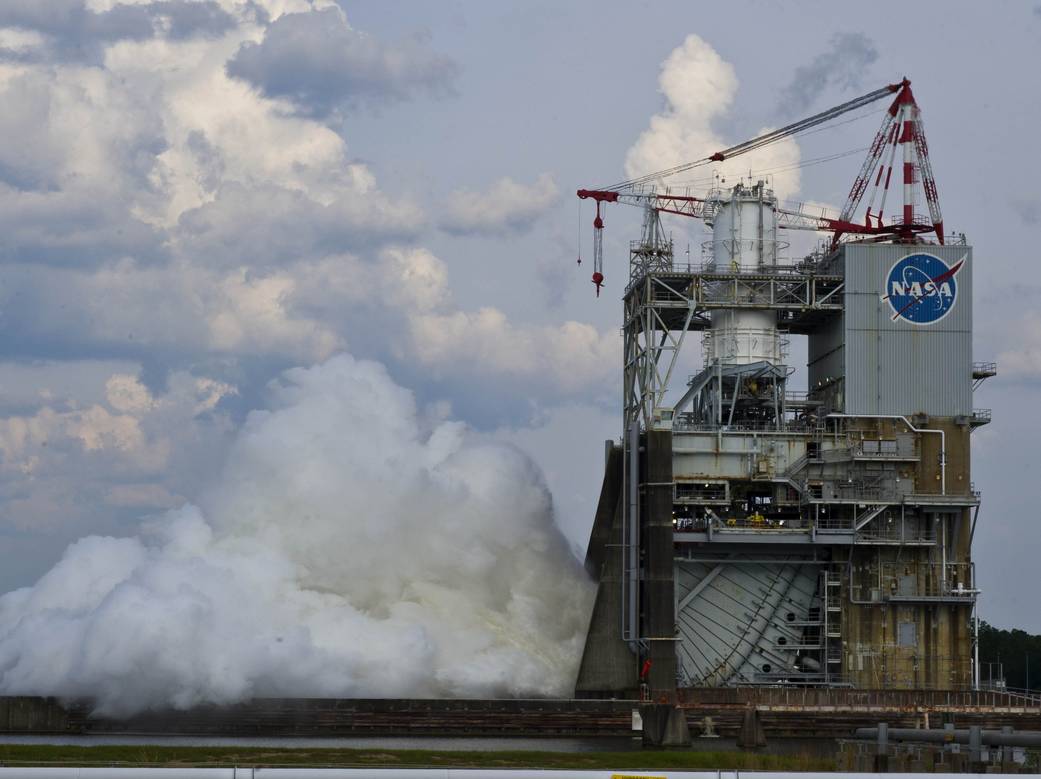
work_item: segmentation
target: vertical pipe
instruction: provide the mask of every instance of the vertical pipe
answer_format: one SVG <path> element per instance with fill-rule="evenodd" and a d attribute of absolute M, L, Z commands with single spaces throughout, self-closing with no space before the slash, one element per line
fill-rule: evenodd
<path fill-rule="evenodd" d="M 656 350 L 657 338 L 657 330 L 651 305 L 645 305 L 643 330 L 645 341 L 644 359 L 642 363 L 643 379 L 642 391 L 643 395 L 641 412 L 645 428 L 650 428 L 652 415 L 651 402 L 655 395 L 658 354 Z M 649 289 L 644 298 L 648 302 L 652 299 Z M 648 276 L 645 282 L 649 286 L 650 281 Z"/>
<path fill-rule="evenodd" d="M 974 685 L 977 692 L 980 688 L 980 676 L 979 653 L 979 620 L 978 609 L 974 603 Z"/>
<path fill-rule="evenodd" d="M 758 191 L 757 226 L 758 254 L 757 255 L 757 265 L 760 270 L 764 265 L 764 234 L 763 211 L 764 207 L 763 196 L 763 187 L 759 186 Z"/>
<path fill-rule="evenodd" d="M 826 566 L 821 574 L 820 581 L 822 596 L 823 629 L 821 661 L 824 672 L 824 679 L 826 684 L 831 682 L 828 646 L 829 642 L 829 610 L 828 569 Z"/>
<path fill-rule="evenodd" d="M 723 390 L 722 385 L 722 380 L 721 359 L 717 350 L 716 358 L 717 378 L 716 389 L 717 423 L 718 427 L 722 425 L 722 394 Z"/>
<path fill-rule="evenodd" d="M 629 640 L 628 604 L 629 550 L 629 523 L 631 522 L 630 483 L 631 458 L 630 453 L 630 437 L 629 432 L 633 423 L 629 423 L 629 427 L 623 427 L 622 444 L 622 476 L 621 481 L 622 503 L 621 509 L 622 515 L 622 523 L 621 536 L 619 540 L 619 553 L 621 557 L 620 570 L 620 583 L 621 591 L 619 600 L 620 608 L 620 635 L 623 640 Z"/>
<path fill-rule="evenodd" d="M 775 375 L 773 379 L 773 398 L 775 417 L 775 424 L 776 430 L 780 431 L 782 428 L 782 421 L 778 393 L 777 379 Z"/>
<path fill-rule="evenodd" d="M 629 451 L 628 505 L 627 572 L 627 590 L 625 596 L 628 607 L 626 617 L 626 639 L 635 642 L 638 638 L 638 597 L 640 532 L 639 519 L 639 422 L 634 420 L 630 425 L 628 437 Z"/>
<path fill-rule="evenodd" d="M 940 519 L 942 536 L 941 547 L 941 563 L 940 592 L 937 594 L 945 595 L 947 591 L 947 574 L 946 570 L 947 548 L 947 517 L 946 513 L 940 513 Z"/>

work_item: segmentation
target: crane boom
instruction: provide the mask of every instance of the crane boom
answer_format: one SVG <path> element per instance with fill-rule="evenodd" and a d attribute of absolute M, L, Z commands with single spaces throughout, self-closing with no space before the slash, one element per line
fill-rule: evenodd
<path fill-rule="evenodd" d="M 833 232 L 833 246 L 844 234 L 867 235 L 894 235 L 907 241 L 917 233 L 935 231 L 939 241 L 943 244 L 943 222 L 919 109 L 910 90 L 910 81 L 905 78 L 901 82 L 888 85 L 814 115 L 697 160 L 627 180 L 609 187 L 577 190 L 578 198 L 595 200 L 593 281 L 599 294 L 603 281 L 603 247 L 604 207 L 609 203 L 622 203 L 652 208 L 657 211 L 695 218 L 711 219 L 718 207 L 718 201 L 645 189 L 644 185 L 705 165 L 730 159 L 807 130 L 894 94 L 895 98 L 884 118 L 838 218 L 810 215 L 798 210 L 776 208 L 779 227 Z M 897 146 L 904 148 L 904 205 L 902 217 L 887 226 L 883 222 L 885 196 L 889 187 Z M 930 213 L 931 224 L 926 224 L 913 214 L 913 186 L 918 171 Z M 863 223 L 856 221 L 855 215 L 874 174 L 874 188 Z M 885 175 L 880 208 L 873 214 L 875 197 Z M 881 163 L 888 148 L 890 152 L 888 165 Z"/>
<path fill-rule="evenodd" d="M 651 192 L 618 192 L 610 190 L 588 190 L 582 189 L 577 192 L 579 198 L 589 198 L 606 203 L 620 203 L 644 207 L 650 206 L 656 211 L 695 218 L 712 219 L 720 205 L 719 200 L 698 198 L 693 196 Z M 853 223 L 843 219 L 811 214 L 795 209 L 775 208 L 778 218 L 778 226 L 782 228 L 821 231 L 841 231 L 846 233 L 869 234 L 876 232 L 871 226 Z"/>

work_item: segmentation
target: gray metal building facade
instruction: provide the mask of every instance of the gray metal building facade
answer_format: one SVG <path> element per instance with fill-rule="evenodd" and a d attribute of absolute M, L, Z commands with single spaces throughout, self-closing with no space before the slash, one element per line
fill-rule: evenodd
<path fill-rule="evenodd" d="M 972 373 L 972 249 L 964 244 L 920 247 L 895 244 L 849 244 L 833 260 L 834 270 L 845 278 L 845 309 L 824 330 L 809 337 L 809 389 L 826 388 L 838 411 L 855 414 L 922 414 L 945 417 L 967 416 L 972 414 L 972 383 L 964 378 Z M 956 300 L 949 313 L 938 322 L 921 326 L 897 317 L 886 301 L 885 286 L 890 269 L 906 255 L 922 251 L 937 257 L 950 266 L 964 262 L 955 277 Z"/>

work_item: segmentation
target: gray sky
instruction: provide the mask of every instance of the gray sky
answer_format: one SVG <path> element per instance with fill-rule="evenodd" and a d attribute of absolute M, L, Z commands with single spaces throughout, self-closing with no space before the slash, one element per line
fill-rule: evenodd
<path fill-rule="evenodd" d="M 545 471 L 563 528 L 575 548 L 583 547 L 598 492 L 604 439 L 617 434 L 620 396 L 620 288 L 638 215 L 614 208 L 608 216 L 605 295 L 598 301 L 577 256 L 589 257 L 592 213 L 571 196 L 576 188 L 620 180 L 629 165 L 686 153 L 692 158 L 790 120 L 909 75 L 922 109 L 946 224 L 975 245 L 976 359 L 998 359 L 1000 375 L 977 393 L 976 405 L 994 408 L 994 423 L 974 433 L 974 480 L 985 495 L 975 549 L 985 620 L 1041 632 L 1041 615 L 1033 606 L 1041 533 L 1035 528 L 1041 374 L 1041 284 L 1034 233 L 1041 224 L 1037 127 L 1041 125 L 1041 6 L 1033 3 L 878 3 L 866 14 L 832 3 L 638 3 L 331 2 L 295 0 L 208 1 L 6 0 L 0 6 L 0 319 L 4 334 L 0 370 L 0 591 L 31 583 L 52 566 L 69 542 L 89 533 L 130 534 L 146 518 L 194 498 L 206 488 L 248 411 L 263 405 L 268 383 L 289 367 L 312 365 L 342 351 L 382 362 L 430 416 L 448 415 L 529 450 Z M 791 199 L 841 205 L 863 156 L 858 154 L 776 176 Z M 880 119 L 877 111 L 829 132 L 810 135 L 756 166 L 858 150 L 869 143 Z M 700 226 L 672 223 L 677 242 L 699 252 Z M 656 115 L 681 140 L 640 139 Z"/>

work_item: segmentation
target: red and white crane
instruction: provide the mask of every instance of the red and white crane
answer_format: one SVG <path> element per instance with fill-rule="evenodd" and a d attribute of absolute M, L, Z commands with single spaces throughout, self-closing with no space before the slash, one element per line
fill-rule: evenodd
<path fill-rule="evenodd" d="M 793 229 L 805 229 L 832 233 L 835 246 L 844 235 L 891 237 L 895 240 L 909 242 L 918 234 L 934 231 L 940 244 L 944 242 L 943 223 L 920 112 L 910 87 L 910 81 L 905 78 L 899 83 L 889 85 L 847 102 L 701 159 L 597 189 L 578 189 L 577 194 L 580 199 L 592 199 L 596 204 L 594 223 L 594 269 L 592 277 L 598 296 L 604 280 L 602 236 L 606 203 L 622 203 L 652 208 L 659 212 L 698 218 L 712 217 L 715 202 L 693 196 L 653 191 L 654 184 L 666 178 L 695 168 L 730 159 L 823 124 L 847 113 L 895 94 L 838 218 L 810 215 L 797 210 L 776 208 L 778 226 Z M 886 224 L 884 217 L 885 204 L 898 145 L 903 151 L 903 210 Z M 914 214 L 914 183 L 922 184 L 929 210 L 929 219 Z M 864 219 L 857 221 L 855 215 L 873 179 L 874 183 Z"/>

